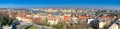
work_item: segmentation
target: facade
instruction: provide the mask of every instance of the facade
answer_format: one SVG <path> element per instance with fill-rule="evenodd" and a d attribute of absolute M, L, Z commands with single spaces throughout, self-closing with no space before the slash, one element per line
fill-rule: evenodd
<path fill-rule="evenodd" d="M 49 25 L 57 24 L 59 21 L 57 17 L 51 15 L 51 14 L 47 17 L 48 21 L 47 22 L 51 24 Z"/>

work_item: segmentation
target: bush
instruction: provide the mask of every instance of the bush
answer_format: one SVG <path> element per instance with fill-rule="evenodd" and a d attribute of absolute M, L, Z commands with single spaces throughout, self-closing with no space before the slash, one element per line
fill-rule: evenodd
<path fill-rule="evenodd" d="M 45 24 L 45 26 L 50 26 L 50 23 L 46 23 L 48 24 Z"/>
<path fill-rule="evenodd" d="M 60 23 L 58 24 L 53 25 L 51 26 L 58 29 L 62 29 L 62 24 Z"/>

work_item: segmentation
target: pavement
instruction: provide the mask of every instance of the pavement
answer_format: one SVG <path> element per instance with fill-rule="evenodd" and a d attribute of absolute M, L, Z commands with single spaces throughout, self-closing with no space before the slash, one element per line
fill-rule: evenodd
<path fill-rule="evenodd" d="M 109 29 L 118 29 L 118 25 L 117 24 L 113 24 Z"/>
<path fill-rule="evenodd" d="M 3 26 L 3 29 L 11 29 L 10 26 Z"/>
<path fill-rule="evenodd" d="M 120 21 L 120 19 L 119 19 L 113 23 L 109 28 L 110 29 L 119 29 Z"/>
<path fill-rule="evenodd" d="M 25 29 L 23 28 L 30 26 L 28 25 L 17 25 L 17 29 Z"/>

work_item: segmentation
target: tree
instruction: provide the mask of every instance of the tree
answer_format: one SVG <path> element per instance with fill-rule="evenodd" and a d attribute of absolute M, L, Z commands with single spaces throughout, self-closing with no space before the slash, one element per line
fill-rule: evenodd
<path fill-rule="evenodd" d="M 62 23 L 57 24 L 51 26 L 58 29 L 62 29 Z"/>
<path fill-rule="evenodd" d="M 15 18 L 3 17 L 2 16 L 3 20 L 2 18 L 0 22 L 1 22 L 1 25 L 9 25 L 10 26 L 15 19 Z"/>
<path fill-rule="evenodd" d="M 0 26 L 2 26 L 2 22 L 0 18 Z"/>

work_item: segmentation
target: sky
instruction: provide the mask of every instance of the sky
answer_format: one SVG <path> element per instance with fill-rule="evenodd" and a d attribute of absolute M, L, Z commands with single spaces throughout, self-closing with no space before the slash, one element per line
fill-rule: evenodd
<path fill-rule="evenodd" d="M 120 1 L 119 3 L 120 0 L 0 0 L 0 8 L 57 8 L 55 7 L 60 8 L 105 8 L 116 9 L 120 9 Z"/>

